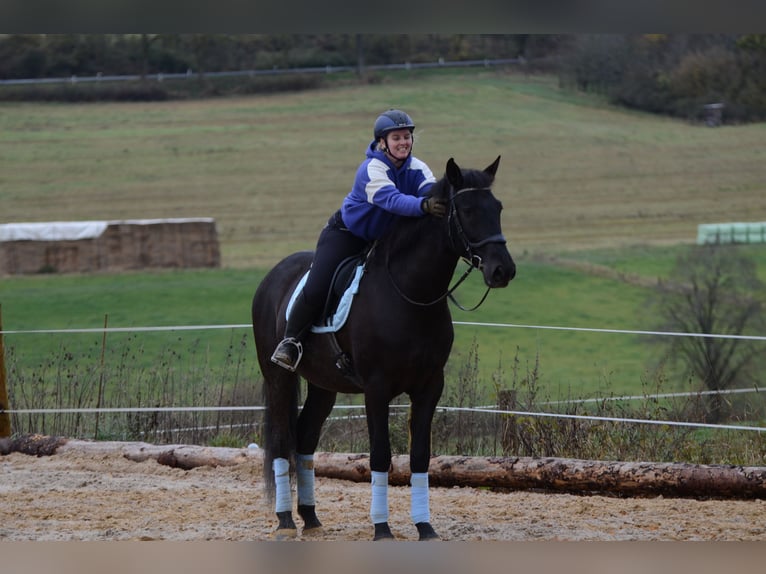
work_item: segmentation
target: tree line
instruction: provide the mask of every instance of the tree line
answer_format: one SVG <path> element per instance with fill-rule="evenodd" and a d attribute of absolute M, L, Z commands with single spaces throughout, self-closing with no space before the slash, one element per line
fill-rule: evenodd
<path fill-rule="evenodd" d="M 722 104 L 725 122 L 763 121 L 766 117 L 766 34 L 418 34 L 414 35 L 346 34 L 19 34 L 0 36 L 0 79 L 34 78 L 107 75 L 148 75 L 194 72 L 201 80 L 208 72 L 324 66 L 354 66 L 362 76 L 366 66 L 391 64 L 478 59 L 522 58 L 528 72 L 542 71 L 557 74 L 565 87 L 603 94 L 613 103 L 651 112 L 693 119 L 703 116 L 706 104 Z M 169 98 L 166 90 L 137 91 L 134 86 L 126 97 Z M 314 87 L 317 82 L 292 82 L 285 82 L 281 89 Z M 97 97 L 120 97 L 119 90 L 110 90 Z M 31 90 L 21 96 L 33 97 Z"/>
<path fill-rule="evenodd" d="M 555 37 L 541 36 L 535 41 L 520 35 L 428 35 L 278 34 L 273 35 L 179 34 L 84 34 L 38 35 L 7 35 L 0 40 L 0 79 L 82 76 L 101 74 L 124 75 L 195 72 L 199 73 L 255 69 L 364 65 L 432 61 L 442 58 L 452 60 L 514 57 L 524 51 L 527 44 L 536 44 L 547 50 L 546 44 L 555 44 Z"/>

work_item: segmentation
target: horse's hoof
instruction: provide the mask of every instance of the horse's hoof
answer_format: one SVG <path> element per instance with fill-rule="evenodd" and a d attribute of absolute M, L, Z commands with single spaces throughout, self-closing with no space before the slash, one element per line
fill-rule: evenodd
<path fill-rule="evenodd" d="M 419 534 L 419 541 L 439 540 L 440 538 L 428 521 L 415 524 Z"/>
<path fill-rule="evenodd" d="M 396 540 L 387 522 L 382 523 L 378 523 L 374 524 L 375 530 L 374 534 L 373 541 L 388 540 Z"/>
<path fill-rule="evenodd" d="M 311 505 L 298 505 L 298 512 L 304 523 L 304 531 L 317 528 L 322 526 L 322 524 L 318 518 L 315 511 L 315 506 Z"/>
<path fill-rule="evenodd" d="M 293 540 L 297 539 L 297 528 L 279 528 L 272 532 L 271 536 L 272 540 L 279 541 L 284 541 Z"/>

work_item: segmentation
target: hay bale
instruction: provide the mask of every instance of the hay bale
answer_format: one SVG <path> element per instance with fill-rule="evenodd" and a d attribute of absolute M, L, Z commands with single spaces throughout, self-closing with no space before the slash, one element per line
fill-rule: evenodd
<path fill-rule="evenodd" d="M 54 272 L 58 273 L 133 270 L 152 268 L 181 268 L 220 267 L 220 249 L 215 221 L 210 218 L 162 219 L 0 224 L 0 275 Z"/>

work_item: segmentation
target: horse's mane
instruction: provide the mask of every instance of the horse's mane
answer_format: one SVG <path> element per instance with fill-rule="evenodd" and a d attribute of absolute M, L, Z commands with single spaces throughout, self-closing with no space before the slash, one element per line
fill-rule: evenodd
<path fill-rule="evenodd" d="M 441 219 L 425 216 L 427 217 L 399 217 L 398 219 L 381 239 L 381 243 L 391 249 L 395 245 L 411 245 L 422 236 L 422 228 L 426 227 L 432 229 L 443 223 L 446 218 Z M 490 186 L 494 180 L 494 176 L 482 170 L 470 169 L 462 169 L 463 188 L 485 188 Z M 454 190 L 446 175 L 436 181 L 429 191 L 429 195 L 440 199 L 449 205 L 450 195 Z"/>

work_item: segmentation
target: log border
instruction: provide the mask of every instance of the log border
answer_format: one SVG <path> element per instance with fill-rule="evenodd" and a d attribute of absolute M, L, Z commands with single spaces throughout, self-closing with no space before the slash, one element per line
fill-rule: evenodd
<path fill-rule="evenodd" d="M 466 487 L 517 490 L 535 490 L 587 495 L 593 494 L 631 497 L 660 496 L 688 498 L 766 499 L 766 467 L 727 465 L 704 465 L 684 463 L 602 461 L 559 458 L 444 456 L 433 456 L 430 463 L 429 484 L 436 487 Z M 74 451 L 89 455 L 120 455 L 134 462 L 142 462 L 152 459 L 163 465 L 189 470 L 202 466 L 231 466 L 248 462 L 262 465 L 263 451 L 258 448 L 234 448 L 187 445 L 157 445 L 140 442 L 89 441 L 39 435 L 26 435 L 10 439 L 0 439 L 0 456 L 16 452 L 34 456 L 49 456 Z M 315 456 L 316 476 L 356 482 L 370 482 L 369 454 L 317 452 Z M 388 482 L 395 487 L 409 485 L 409 455 L 393 456 Z"/>

